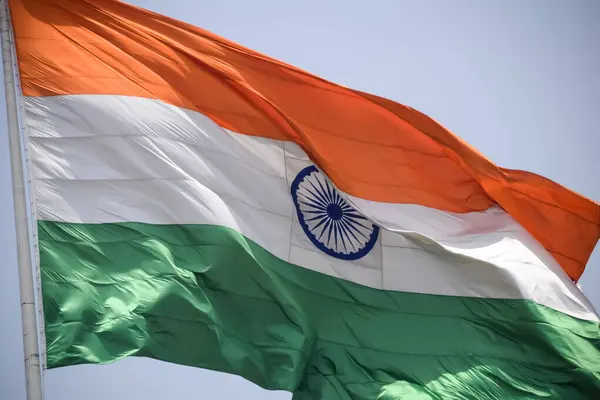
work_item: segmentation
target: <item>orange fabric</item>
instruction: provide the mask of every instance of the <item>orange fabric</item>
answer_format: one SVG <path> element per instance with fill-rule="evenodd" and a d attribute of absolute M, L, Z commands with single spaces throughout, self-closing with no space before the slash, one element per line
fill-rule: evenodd
<path fill-rule="evenodd" d="M 281 62 L 252 51 L 199 28 L 113 0 L 10 0 L 23 93 L 27 96 L 47 96 L 69 94 L 117 94 L 159 99 L 171 104 L 202 112 L 224 127 L 245 134 L 297 142 L 344 192 L 375 201 L 418 204 L 447 211 L 462 213 L 484 210 L 496 204 L 500 205 L 537 238 L 557 259 L 572 279 L 578 280 L 600 235 L 600 205 L 544 178 L 530 173 L 500 168 L 436 122 L 415 110 L 388 100 L 337 85 Z"/>

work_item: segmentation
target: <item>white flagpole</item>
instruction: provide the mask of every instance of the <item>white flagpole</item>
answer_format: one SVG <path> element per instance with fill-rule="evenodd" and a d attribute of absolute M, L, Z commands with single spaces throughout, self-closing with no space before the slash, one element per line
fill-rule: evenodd
<path fill-rule="evenodd" d="M 18 110 L 14 77 L 14 61 L 12 53 L 12 39 L 10 33 L 10 26 L 8 6 L 7 0 L 0 0 L 0 11 L 2 52 L 8 131 L 13 196 L 20 291 L 26 387 L 27 400 L 43 400 L 43 395 L 41 381 L 41 372 L 40 357 L 38 345 L 35 297 L 27 207 L 26 189 L 18 120 Z"/>

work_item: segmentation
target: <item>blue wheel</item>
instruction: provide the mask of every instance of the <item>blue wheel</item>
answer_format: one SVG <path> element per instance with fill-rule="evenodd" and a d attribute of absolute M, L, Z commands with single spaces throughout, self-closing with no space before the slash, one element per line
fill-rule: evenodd
<path fill-rule="evenodd" d="M 308 166 L 298 173 L 291 186 L 291 192 L 299 221 L 306 235 L 317 248 L 331 256 L 346 260 L 354 260 L 362 258 L 372 250 L 377 240 L 379 233 L 379 227 L 373 224 L 352 207 L 339 194 L 320 171 L 314 166 Z"/>

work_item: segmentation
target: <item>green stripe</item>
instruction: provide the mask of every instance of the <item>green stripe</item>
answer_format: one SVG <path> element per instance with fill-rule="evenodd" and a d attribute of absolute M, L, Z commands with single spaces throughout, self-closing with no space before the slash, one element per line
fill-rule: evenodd
<path fill-rule="evenodd" d="M 600 342 L 599 323 L 580 320 L 530 301 L 441 296 L 376 290 L 285 263 L 232 229 L 203 225 L 151 225 L 136 223 L 106 224 L 74 224 L 39 221 L 39 236 L 47 347 L 48 368 L 85 363 L 106 363 L 134 355 L 238 374 L 263 387 L 295 392 L 295 399 L 527 399 L 539 397 L 570 399 L 600 398 Z"/>

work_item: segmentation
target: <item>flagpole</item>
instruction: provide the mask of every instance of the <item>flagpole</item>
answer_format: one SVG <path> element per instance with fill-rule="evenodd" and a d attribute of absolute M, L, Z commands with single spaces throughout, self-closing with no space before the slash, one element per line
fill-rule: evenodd
<path fill-rule="evenodd" d="M 15 226 L 16 234 L 17 258 L 19 277 L 23 339 L 26 388 L 27 400 L 42 400 L 41 369 L 39 349 L 38 345 L 35 296 L 27 208 L 26 189 L 18 120 L 18 110 L 14 76 L 14 61 L 12 51 L 12 41 L 10 33 L 10 26 L 8 4 L 7 0 L 0 0 L 0 9 L 2 53 L 8 130 Z"/>

